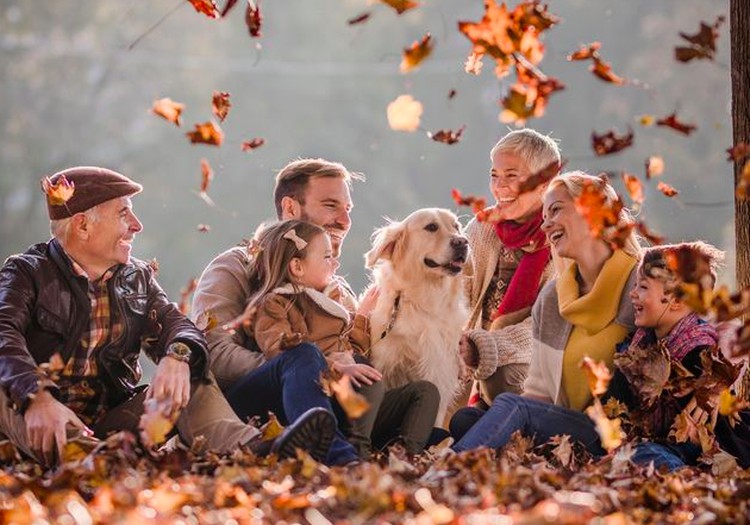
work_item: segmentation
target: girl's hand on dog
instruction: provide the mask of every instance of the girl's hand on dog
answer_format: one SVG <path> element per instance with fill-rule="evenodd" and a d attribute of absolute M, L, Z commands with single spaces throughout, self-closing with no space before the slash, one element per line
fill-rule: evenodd
<path fill-rule="evenodd" d="M 369 317 L 375 306 L 377 302 L 379 295 L 379 289 L 373 285 L 366 290 L 361 299 L 357 313 L 365 317 Z"/>
<path fill-rule="evenodd" d="M 479 366 L 479 354 L 478 349 L 476 346 L 466 333 L 464 333 L 459 342 L 459 354 L 464 364 L 469 367 L 475 369 Z"/>
<path fill-rule="evenodd" d="M 363 384 L 370 385 L 382 379 L 382 374 L 377 369 L 365 364 L 348 364 L 334 363 L 334 367 L 341 373 L 350 377 L 352 384 L 356 387 L 361 387 Z"/>

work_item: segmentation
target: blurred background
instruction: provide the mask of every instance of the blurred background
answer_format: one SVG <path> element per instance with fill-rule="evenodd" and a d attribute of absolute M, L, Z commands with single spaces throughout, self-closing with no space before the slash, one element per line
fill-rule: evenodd
<path fill-rule="evenodd" d="M 484 10 L 482 0 L 424 0 L 422 6 L 398 16 L 392 8 L 359 0 L 292 0 L 261 2 L 264 19 L 261 39 L 251 39 L 244 23 L 244 1 L 224 19 L 212 20 L 198 13 L 185 1 L 64 0 L 0 1 L 0 255 L 2 259 L 50 236 L 39 179 L 63 168 L 79 164 L 108 166 L 142 182 L 146 189 L 133 203 L 146 229 L 137 237 L 134 255 L 161 263 L 160 281 L 174 301 L 191 277 L 196 277 L 217 253 L 251 235 L 257 223 L 274 215 L 271 194 L 275 172 L 293 158 L 312 156 L 335 160 L 366 175 L 367 182 L 354 184 L 353 228 L 343 247 L 342 270 L 357 291 L 368 282 L 363 260 L 373 229 L 383 224 L 385 216 L 398 219 L 423 206 L 455 207 L 450 188 L 488 196 L 489 149 L 510 128 L 498 121 L 498 100 L 514 79 L 497 80 L 487 59 L 481 76 L 464 74 L 463 63 L 472 45 L 457 29 L 457 20 L 480 21 Z M 558 139 L 569 168 L 594 172 L 627 170 L 643 178 L 645 158 L 661 154 L 666 164 L 662 179 L 681 191 L 677 198 L 667 199 L 647 182 L 646 201 L 640 213 L 650 227 L 673 241 L 703 238 L 729 251 L 724 281 L 733 284 L 732 165 L 726 161 L 725 149 L 731 146 L 730 82 L 728 24 L 721 26 L 716 61 L 675 62 L 674 47 L 680 44 L 679 32 L 696 33 L 702 20 L 712 24 L 720 13 L 728 16 L 728 0 L 555 0 L 549 9 L 563 21 L 545 33 L 546 57 L 539 67 L 566 84 L 567 89 L 552 96 L 545 116 L 527 124 Z M 231 92 L 232 109 L 223 125 L 226 140 L 220 148 L 190 144 L 184 133 L 210 118 L 213 90 Z M 600 81 L 587 71 L 587 63 L 565 61 L 569 53 L 594 40 L 602 41 L 601 54 L 617 74 L 640 83 L 620 87 Z M 421 132 L 405 133 L 389 129 L 385 107 L 400 94 L 410 94 L 424 104 Z M 629 125 L 635 132 L 635 146 L 613 156 L 595 157 L 590 144 L 591 131 L 626 130 Z M 400 52 L 428 31 L 435 37 L 435 51 L 415 73 L 399 74 Z M 687 137 L 665 127 L 642 127 L 637 118 L 644 114 L 663 117 L 675 111 L 681 120 L 698 125 L 697 131 Z M 186 105 L 181 129 L 149 112 L 153 100 L 167 96 Z M 198 198 L 201 157 L 208 159 L 216 174 L 209 191 L 215 207 Z M 424 132 L 467 125 L 461 142 L 451 146 L 431 141 Z M 242 141 L 262 136 L 267 144 L 251 152 L 241 152 Z M 365 24 L 351 26 L 346 22 L 367 9 L 373 14 Z M 171 11 L 164 22 L 144 36 L 145 32 Z M 211 226 L 208 232 L 197 231 L 199 223 Z M 459 210 L 467 223 L 469 211 Z"/>

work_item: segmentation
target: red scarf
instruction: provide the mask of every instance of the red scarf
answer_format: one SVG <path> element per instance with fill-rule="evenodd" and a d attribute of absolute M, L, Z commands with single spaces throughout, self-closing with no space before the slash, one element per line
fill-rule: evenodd
<path fill-rule="evenodd" d="M 540 211 L 523 223 L 512 221 L 504 221 L 495 224 L 495 231 L 499 239 L 507 248 L 515 250 L 524 248 L 520 262 L 509 283 L 497 311 L 493 317 L 495 319 L 500 316 L 518 311 L 532 306 L 538 294 L 543 273 L 551 257 L 551 252 L 544 233 L 541 228 L 543 220 L 542 211 Z"/>

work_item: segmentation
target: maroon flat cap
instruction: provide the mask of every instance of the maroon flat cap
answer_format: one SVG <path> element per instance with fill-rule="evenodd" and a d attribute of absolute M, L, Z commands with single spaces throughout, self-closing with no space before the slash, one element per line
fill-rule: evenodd
<path fill-rule="evenodd" d="M 70 217 L 77 213 L 83 212 L 97 205 L 112 199 L 136 194 L 142 191 L 143 186 L 116 172 L 105 168 L 84 166 L 70 168 L 56 173 L 47 179 L 43 179 L 42 186 L 47 198 L 48 215 L 51 220 L 57 220 Z M 72 195 L 61 197 L 55 193 L 55 189 L 61 184 L 65 185 L 67 180 L 68 193 L 72 190 Z"/>

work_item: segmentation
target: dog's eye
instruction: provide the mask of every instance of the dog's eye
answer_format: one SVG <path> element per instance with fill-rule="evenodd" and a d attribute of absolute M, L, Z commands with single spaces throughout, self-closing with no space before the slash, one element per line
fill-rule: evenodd
<path fill-rule="evenodd" d="M 437 232 L 439 227 L 438 226 L 436 223 L 429 223 L 423 228 L 427 231 L 432 232 Z"/>

